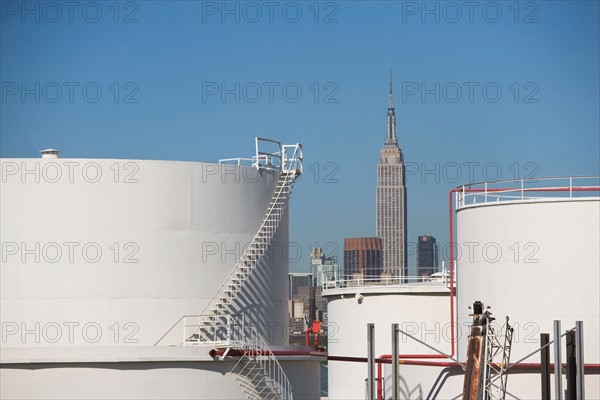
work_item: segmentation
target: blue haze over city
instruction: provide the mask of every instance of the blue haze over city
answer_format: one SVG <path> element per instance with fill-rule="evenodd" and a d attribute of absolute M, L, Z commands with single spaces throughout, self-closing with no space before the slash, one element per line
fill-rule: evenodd
<path fill-rule="evenodd" d="M 599 37 L 599 1 L 477 2 L 358 2 L 194 2 L 2 2 L 0 36 L 1 109 L 0 114 L 0 156 L 5 157 L 39 157 L 38 151 L 50 147 L 62 150 L 61 157 L 147 159 L 214 162 L 221 158 L 253 156 L 255 135 L 304 145 L 304 174 L 294 188 L 290 208 L 290 239 L 301 254 L 291 254 L 290 271 L 309 271 L 309 249 L 316 244 L 341 260 L 344 237 L 375 236 L 375 199 L 376 167 L 386 132 L 389 80 L 392 70 L 398 141 L 405 157 L 408 199 L 408 242 L 416 243 L 418 235 L 428 234 L 436 237 L 442 250 L 448 242 L 448 191 L 461 184 L 490 180 L 551 176 L 598 175 L 600 170 Z M 409 253 L 409 275 L 414 275 L 415 252 Z"/>

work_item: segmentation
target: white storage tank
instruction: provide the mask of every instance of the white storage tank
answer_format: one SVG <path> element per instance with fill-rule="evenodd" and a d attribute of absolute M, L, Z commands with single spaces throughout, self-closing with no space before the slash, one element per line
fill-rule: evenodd
<path fill-rule="evenodd" d="M 253 384 L 240 384 L 246 377 L 232 371 L 240 356 L 213 358 L 209 352 L 217 345 L 205 342 L 183 344 L 187 334 L 181 324 L 187 317 L 200 314 L 223 283 L 261 227 L 282 170 L 268 165 L 258 168 L 236 164 L 138 160 L 58 158 L 58 150 L 47 149 L 39 159 L 0 159 L 1 177 L 2 264 L 0 269 L 2 342 L 0 356 L 1 397 L 70 399 L 93 398 L 135 398 L 246 399 Z M 288 211 L 286 207 L 269 246 L 234 303 L 247 323 L 255 323 L 267 345 L 276 355 L 268 358 L 279 379 L 276 384 L 287 384 L 297 398 L 313 398 L 319 396 L 319 362 L 324 358 L 288 352 L 287 343 Z M 289 381 L 273 366 L 277 358 Z M 306 386 L 306 379 L 317 382 Z"/>
<path fill-rule="evenodd" d="M 391 354 L 391 324 L 398 323 L 401 330 L 446 353 L 451 353 L 452 325 L 450 319 L 450 303 L 448 282 L 445 280 L 410 284 L 356 284 L 349 282 L 339 281 L 337 287 L 322 291 L 327 300 L 328 320 L 328 371 L 329 399 L 358 399 L 366 398 L 366 382 L 368 371 L 366 360 L 368 355 L 367 324 L 375 323 L 375 357 L 379 358 Z M 434 368 L 402 364 L 400 368 L 402 386 L 400 399 L 425 398 L 431 386 L 446 373 L 445 368 Z M 401 334 L 399 341 L 399 354 L 424 355 L 410 360 L 437 361 L 426 357 L 437 356 L 436 352 Z M 381 388 L 378 387 L 383 399 L 391 399 L 391 371 L 389 364 L 381 367 Z M 443 387 L 438 394 L 443 398 L 448 398 L 456 393 Z"/>
<path fill-rule="evenodd" d="M 475 301 L 480 301 L 489 306 L 499 325 L 503 324 L 505 316 L 509 316 L 514 329 L 511 362 L 517 361 L 540 347 L 540 333 L 550 333 L 553 340 L 553 320 L 560 320 L 563 332 L 574 327 L 576 321 L 584 321 L 585 363 L 596 367 L 586 369 L 586 398 L 600 398 L 600 376 L 597 371 L 600 360 L 599 336 L 600 298 L 599 286 L 600 278 L 600 199 L 598 195 L 598 179 L 547 179 L 466 186 L 464 193 L 459 192 L 456 216 L 457 243 L 459 250 L 457 268 L 457 291 L 458 323 L 460 327 L 468 326 L 472 321 L 468 308 Z M 508 379 L 508 391 L 519 398 L 540 398 L 539 370 L 526 370 L 512 369 Z M 467 335 L 461 335 L 458 342 L 457 354 L 460 361 L 464 361 L 467 347 Z M 523 362 L 540 363 L 539 353 Z M 563 338 L 563 362 L 565 359 L 565 339 Z"/>

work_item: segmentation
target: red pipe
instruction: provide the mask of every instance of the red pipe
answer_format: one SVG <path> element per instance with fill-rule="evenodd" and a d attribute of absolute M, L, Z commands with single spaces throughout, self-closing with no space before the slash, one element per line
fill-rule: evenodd
<path fill-rule="evenodd" d="M 464 364 L 451 361 L 431 361 L 409 360 L 399 360 L 399 363 L 403 365 L 430 366 L 448 367 L 461 366 L 461 368 Z M 327 359 L 331 361 L 352 362 L 361 362 L 365 363 L 369 361 L 366 357 L 355 357 L 333 356 L 328 356 Z M 541 363 L 520 363 L 518 364 L 510 364 L 510 368 L 519 368 L 523 369 L 532 368 L 541 368 Z M 379 364 L 391 364 L 391 357 L 383 357 L 375 359 L 375 362 Z M 585 368 L 591 370 L 600 369 L 600 364 L 584 364 Z M 566 362 L 561 365 L 566 368 Z M 554 364 L 550 364 L 552 368 Z"/>
<path fill-rule="evenodd" d="M 324 352 L 314 351 L 314 349 L 298 350 L 271 350 L 270 352 L 267 350 L 253 351 L 255 350 L 248 350 L 230 349 L 227 355 L 234 357 L 239 357 L 245 355 L 268 355 L 271 353 L 276 356 L 301 356 L 299 355 L 308 356 L 324 356 L 327 354 Z M 223 356 L 227 348 L 216 348 L 209 351 L 209 355 L 213 358 L 217 356 Z"/>
<path fill-rule="evenodd" d="M 378 400 L 382 400 L 383 398 L 383 394 L 382 375 L 383 377 L 382 368 L 382 364 L 380 361 L 377 365 L 377 398 Z M 380 359 L 383 357 L 385 356 L 381 356 Z"/>
<path fill-rule="evenodd" d="M 399 363 L 403 365 L 423 366 L 436 367 L 462 367 L 463 364 L 452 361 L 431 361 L 409 360 L 399 360 Z M 391 355 L 383 355 L 374 360 L 378 364 L 377 379 L 377 396 L 378 400 L 383 400 L 382 364 L 391 364 Z M 328 361 L 355 362 L 362 362 L 366 363 L 369 359 L 363 357 L 327 356 Z M 511 364 L 510 368 L 525 369 L 541 369 L 541 363 L 520 363 L 518 364 Z M 600 364 L 585 364 L 584 367 L 586 371 L 595 370 L 600 370 Z M 550 364 L 550 368 L 554 369 L 554 364 Z M 566 368 L 566 364 L 562 363 L 563 367 Z"/>

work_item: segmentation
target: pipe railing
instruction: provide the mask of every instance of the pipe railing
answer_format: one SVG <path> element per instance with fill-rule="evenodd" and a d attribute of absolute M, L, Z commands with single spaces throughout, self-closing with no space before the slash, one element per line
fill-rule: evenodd
<path fill-rule="evenodd" d="M 281 142 L 267 138 L 255 137 L 255 155 L 252 159 L 256 162 L 252 165 L 258 169 L 262 167 L 271 167 L 282 168 L 284 164 L 283 163 L 283 148 Z M 276 146 L 277 150 L 273 152 L 268 152 L 261 149 L 265 146 L 260 143 L 270 143 Z"/>
<path fill-rule="evenodd" d="M 255 166 L 259 165 L 264 168 L 269 167 L 273 168 L 276 166 L 273 164 L 274 158 L 266 155 L 258 155 L 251 158 L 241 158 L 243 157 L 220 159 L 218 164 L 226 164 L 240 166 L 257 167 Z"/>
<path fill-rule="evenodd" d="M 302 145 L 298 143 L 284 146 L 281 142 L 270 139 L 257 137 L 255 139 L 255 155 L 250 158 L 239 157 L 220 159 L 218 164 L 230 164 L 238 166 L 249 166 L 259 169 L 263 168 L 268 169 L 279 169 L 286 173 L 290 172 L 294 172 L 299 175 L 303 173 L 303 156 Z M 270 143 L 276 146 L 277 151 L 263 151 L 264 143 Z"/>
<path fill-rule="evenodd" d="M 417 284 L 421 287 L 425 286 L 438 287 L 442 286 L 449 287 L 450 277 L 447 273 L 441 276 L 406 276 L 402 277 L 398 276 L 387 276 L 354 275 L 341 276 L 337 280 L 333 281 L 324 282 L 324 289 L 333 289 L 357 287 L 399 286 L 405 286 L 409 287 Z"/>
<path fill-rule="evenodd" d="M 282 151 L 281 149 L 282 159 L 282 171 L 287 173 L 290 172 L 294 172 L 299 175 L 303 173 L 303 152 L 301 144 L 294 144 L 292 145 L 282 145 Z"/>
<path fill-rule="evenodd" d="M 457 187 L 456 192 L 456 209 L 475 205 L 513 201 L 526 201 L 550 199 L 579 199 L 583 197 L 575 195 L 581 192 L 600 192 L 600 177 L 588 176 L 574 176 L 569 177 L 529 178 L 473 183 Z"/>
<path fill-rule="evenodd" d="M 253 324 L 246 324 L 242 318 L 242 327 L 243 331 L 242 335 L 243 341 L 241 349 L 245 351 L 231 371 L 235 371 L 245 358 L 253 359 L 258 363 L 264 374 L 270 378 L 272 386 L 267 383 L 258 394 L 260 397 L 264 391 L 268 391 L 272 389 L 277 391 L 281 400 L 292 400 L 293 397 L 291 385 L 288 378 L 275 355 Z M 243 376 L 243 366 L 239 373 Z"/>

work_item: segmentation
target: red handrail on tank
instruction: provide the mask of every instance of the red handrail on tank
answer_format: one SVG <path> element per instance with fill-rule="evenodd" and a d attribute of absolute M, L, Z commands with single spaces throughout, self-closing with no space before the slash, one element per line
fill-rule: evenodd
<path fill-rule="evenodd" d="M 449 272 L 450 278 L 449 282 L 450 296 L 450 310 L 451 342 L 451 352 L 449 355 L 435 354 L 399 354 L 401 364 L 412 365 L 419 365 L 458 366 L 462 364 L 454 362 L 407 361 L 401 359 L 429 359 L 452 358 L 455 356 L 455 331 L 454 292 L 454 263 L 453 240 L 454 236 L 453 231 L 453 194 L 457 192 L 479 192 L 483 193 L 492 192 L 506 192 L 519 190 L 523 192 L 573 192 L 600 191 L 600 187 L 564 187 L 542 188 L 487 188 L 483 189 L 477 188 L 467 188 L 463 186 L 449 190 L 448 196 L 449 240 L 449 259 L 450 267 Z M 378 400 L 383 399 L 382 378 L 382 369 L 381 364 L 393 356 L 390 354 L 384 354 L 379 357 L 377 376 L 377 394 Z M 586 364 L 585 367 L 598 368 L 600 365 L 596 364 Z M 531 367 L 540 364 L 522 364 Z"/>

